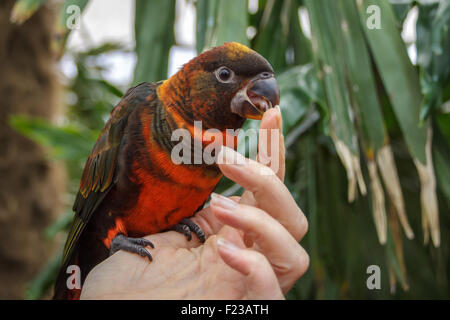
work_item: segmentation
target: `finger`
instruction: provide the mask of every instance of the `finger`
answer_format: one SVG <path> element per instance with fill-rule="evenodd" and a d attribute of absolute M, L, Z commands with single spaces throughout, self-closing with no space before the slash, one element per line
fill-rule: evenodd
<path fill-rule="evenodd" d="M 281 181 L 284 181 L 285 170 L 285 156 L 284 137 L 282 131 L 283 126 L 282 121 L 280 107 L 276 105 L 276 108 L 266 111 L 261 121 L 259 132 L 257 161 L 262 164 L 271 167 Z M 256 203 L 255 199 L 249 190 L 245 190 L 241 202 L 250 205 L 255 205 Z M 274 157 L 279 161 L 273 162 L 271 157 Z M 271 133 L 275 130 L 274 134 Z"/>
<path fill-rule="evenodd" d="M 281 223 L 291 234 L 299 242 L 306 233 L 308 228 L 307 220 L 305 216 L 294 200 L 286 186 L 274 175 L 271 169 L 253 160 L 244 158 L 242 155 L 227 147 L 223 147 L 219 153 L 219 166 L 224 175 L 239 184 L 244 188 L 252 193 L 257 206 L 268 213 Z"/>
<path fill-rule="evenodd" d="M 278 105 L 275 109 L 270 109 L 266 112 L 264 114 L 260 127 L 260 133 L 258 143 L 258 152 L 257 161 L 272 168 L 280 180 L 284 182 L 285 170 L 285 152 L 284 137 L 282 133 L 282 121 L 281 112 Z M 242 196 L 241 203 L 252 205 L 257 204 L 251 192 L 246 190 Z M 274 163 L 271 160 L 274 156 L 278 161 Z M 275 130 L 275 134 L 271 133 Z M 278 167 L 278 171 L 274 169 Z M 273 144 L 275 148 L 272 148 Z"/>
<path fill-rule="evenodd" d="M 257 161 L 271 168 L 276 174 L 281 181 L 284 181 L 285 171 L 285 154 L 284 137 L 282 133 L 282 117 L 280 108 L 277 105 L 276 107 L 265 112 L 259 129 L 258 152 Z"/>
<path fill-rule="evenodd" d="M 253 250 L 240 248 L 224 238 L 219 237 L 217 240 L 217 246 L 219 255 L 226 264 L 240 273 L 245 277 L 246 293 L 246 299 L 262 300 L 285 299 L 280 288 L 275 274 L 266 258 L 260 253 Z"/>
<path fill-rule="evenodd" d="M 280 285 L 284 292 L 288 291 L 301 275 L 305 273 L 309 265 L 309 258 L 306 252 L 285 228 L 276 220 L 268 214 L 260 209 L 250 206 L 241 204 L 237 204 L 225 197 L 218 195 L 213 195 L 211 202 L 211 208 L 217 218 L 230 227 L 241 230 L 257 244 L 259 249 L 265 256 L 271 264 L 278 278 Z"/>
<path fill-rule="evenodd" d="M 196 215 L 190 219 L 197 224 L 201 228 L 205 234 L 206 238 L 212 235 L 217 234 L 222 227 L 223 227 L 223 223 L 219 220 L 216 217 L 211 211 L 209 206 L 194 214 Z M 237 196 L 233 196 L 229 198 L 234 202 L 238 203 L 241 197 Z"/>

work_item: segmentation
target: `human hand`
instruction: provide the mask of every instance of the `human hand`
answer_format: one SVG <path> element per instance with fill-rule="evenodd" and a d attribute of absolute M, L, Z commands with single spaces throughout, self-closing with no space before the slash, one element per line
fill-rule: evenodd
<path fill-rule="evenodd" d="M 182 235 L 173 231 L 151 235 L 146 238 L 153 242 L 156 248 L 151 250 L 155 260 L 151 263 L 137 255 L 122 251 L 116 253 L 94 268 L 87 277 L 81 295 L 81 299 L 282 299 L 296 281 L 306 270 L 309 264 L 309 256 L 298 243 L 307 232 L 307 220 L 283 183 L 284 175 L 284 143 L 282 135 L 279 136 L 279 157 L 280 167 L 276 175 L 261 175 L 262 171 L 271 169 L 256 161 L 246 159 L 244 164 L 229 164 L 229 159 L 241 156 L 231 149 L 223 148 L 221 152 L 226 162 L 218 166 L 226 176 L 245 188 L 242 198 L 235 197 L 231 199 L 213 194 L 209 207 L 199 212 L 192 220 L 202 228 L 208 238 L 203 245 L 194 237 L 190 242 Z M 271 109 L 264 114 L 261 124 L 262 129 L 281 129 L 281 115 L 279 109 Z M 266 147 L 260 143 L 259 152 L 263 148 L 272 149 L 270 144 Z"/>

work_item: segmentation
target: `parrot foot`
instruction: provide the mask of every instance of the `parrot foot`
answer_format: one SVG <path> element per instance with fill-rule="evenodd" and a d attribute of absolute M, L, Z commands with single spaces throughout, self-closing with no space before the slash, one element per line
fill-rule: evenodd
<path fill-rule="evenodd" d="M 127 237 L 122 234 L 117 234 L 114 238 L 111 243 L 110 250 L 110 255 L 111 255 L 120 250 L 124 250 L 125 251 L 139 254 L 140 256 L 145 257 L 152 261 L 152 256 L 145 247 L 150 246 L 148 247 L 155 248 L 152 242 L 146 239 L 142 238 L 135 238 Z"/>
<path fill-rule="evenodd" d="M 183 219 L 172 229 L 175 231 L 181 233 L 186 236 L 187 240 L 190 241 L 192 237 L 190 232 L 193 232 L 197 236 L 199 240 L 203 243 L 205 242 L 205 235 L 202 229 L 195 223 L 192 220 L 188 219 Z"/>

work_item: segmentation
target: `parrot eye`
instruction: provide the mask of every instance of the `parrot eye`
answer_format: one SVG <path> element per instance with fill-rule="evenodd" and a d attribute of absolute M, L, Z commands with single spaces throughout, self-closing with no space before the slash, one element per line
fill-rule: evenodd
<path fill-rule="evenodd" d="M 217 78 L 219 82 L 226 83 L 231 82 L 234 76 L 234 72 L 228 68 L 226 67 L 220 67 L 220 68 L 216 70 L 216 78 Z"/>

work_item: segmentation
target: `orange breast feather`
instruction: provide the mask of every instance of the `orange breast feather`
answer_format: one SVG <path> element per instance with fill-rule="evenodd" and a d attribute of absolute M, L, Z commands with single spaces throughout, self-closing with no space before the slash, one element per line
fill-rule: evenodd
<path fill-rule="evenodd" d="M 192 216 L 195 212 L 207 199 L 220 179 L 222 174 L 213 175 L 202 166 L 178 165 L 172 162 L 170 155 L 151 139 L 150 124 L 150 115 L 145 115 L 143 119 L 143 137 L 150 137 L 146 141 L 146 147 L 153 169 L 158 171 L 158 175 L 152 175 L 150 171 L 137 161 L 133 162 L 133 172 L 141 186 L 136 204 L 126 215 L 124 222 L 129 235 L 136 236 L 159 232 L 168 229 L 176 224 L 182 219 Z"/>

